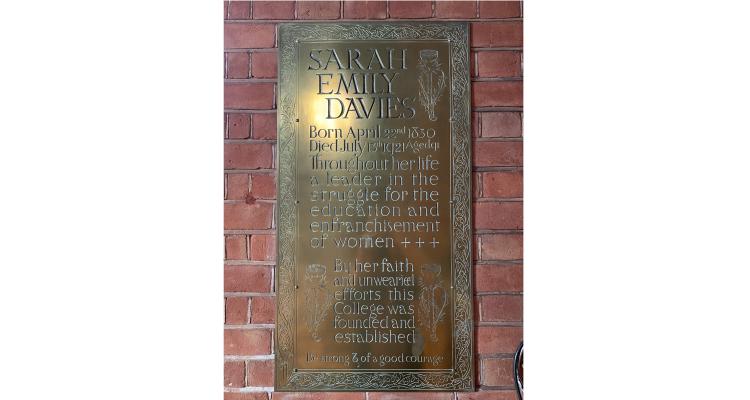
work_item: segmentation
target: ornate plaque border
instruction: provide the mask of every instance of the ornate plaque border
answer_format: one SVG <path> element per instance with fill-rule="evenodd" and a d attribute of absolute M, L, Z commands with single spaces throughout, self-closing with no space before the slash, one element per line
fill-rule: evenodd
<path fill-rule="evenodd" d="M 278 32 L 278 131 L 277 154 L 278 190 L 276 221 L 277 231 L 277 260 L 275 285 L 277 304 L 275 339 L 275 391 L 469 391 L 474 389 L 472 275 L 471 160 L 469 30 L 466 22 L 389 22 L 385 23 L 279 23 Z M 452 154 L 451 201 L 453 270 L 452 285 L 454 304 L 454 364 L 452 369 L 436 371 L 329 371 L 321 372 L 299 371 L 293 367 L 294 329 L 297 317 L 295 311 L 295 282 L 297 227 L 296 149 L 297 115 L 297 82 L 296 63 L 299 40 L 448 40 L 451 51 L 451 138 Z"/>

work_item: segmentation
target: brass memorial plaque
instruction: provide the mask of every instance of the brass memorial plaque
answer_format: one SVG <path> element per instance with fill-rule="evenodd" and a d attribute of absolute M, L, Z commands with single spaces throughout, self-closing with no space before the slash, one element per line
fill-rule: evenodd
<path fill-rule="evenodd" d="M 472 264 L 469 46 L 467 23 L 310 23 L 280 24 L 278 33 L 279 59 L 278 125 L 278 251 L 276 275 L 277 311 L 275 346 L 275 389 L 279 391 L 379 391 L 472 390 L 474 386 L 471 268 Z"/>

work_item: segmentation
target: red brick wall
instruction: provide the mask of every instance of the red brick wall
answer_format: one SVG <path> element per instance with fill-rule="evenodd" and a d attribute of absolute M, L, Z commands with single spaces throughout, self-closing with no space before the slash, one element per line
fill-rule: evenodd
<path fill-rule="evenodd" d="M 512 355 L 522 338 L 522 226 L 523 169 L 522 120 L 522 9 L 520 2 L 370 1 L 366 2 L 310 1 L 252 2 L 224 1 L 225 29 L 225 257 L 225 399 L 239 400 L 260 399 L 341 399 L 376 400 L 409 399 L 508 400 L 516 398 L 512 377 Z M 474 148 L 475 268 L 475 296 L 477 393 L 430 393 L 405 395 L 396 393 L 272 393 L 273 379 L 272 333 L 274 328 L 275 300 L 273 289 L 273 271 L 275 260 L 275 229 L 273 219 L 276 195 L 274 162 L 276 141 L 276 23 L 293 20 L 416 20 L 471 20 L 472 96 Z"/>

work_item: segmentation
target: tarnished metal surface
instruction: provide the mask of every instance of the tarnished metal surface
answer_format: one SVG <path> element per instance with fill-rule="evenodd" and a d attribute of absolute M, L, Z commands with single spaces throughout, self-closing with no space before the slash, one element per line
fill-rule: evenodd
<path fill-rule="evenodd" d="M 276 341 L 276 391 L 470 390 L 474 389 L 471 270 L 471 192 L 469 47 L 467 23 L 444 23 L 313 23 L 279 25 L 278 161 L 279 185 L 277 220 L 278 248 L 276 279 L 277 305 Z"/>

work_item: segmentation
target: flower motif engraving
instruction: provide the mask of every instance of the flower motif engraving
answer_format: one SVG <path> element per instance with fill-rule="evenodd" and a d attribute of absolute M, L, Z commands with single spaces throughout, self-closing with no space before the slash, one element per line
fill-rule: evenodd
<path fill-rule="evenodd" d="M 446 77 L 438 58 L 439 51 L 431 49 L 424 49 L 419 51 L 419 61 L 418 65 L 419 73 L 418 81 L 420 90 L 419 95 L 420 102 L 428 113 L 428 117 L 430 121 L 436 121 L 437 117 L 435 113 L 435 108 L 439 100 L 446 85 Z"/>
<path fill-rule="evenodd" d="M 420 287 L 419 296 L 419 323 L 429 334 L 430 339 L 433 343 L 438 341 L 437 330 L 438 325 L 445 320 L 446 314 L 446 308 L 448 301 L 448 293 L 447 293 L 440 275 L 442 269 L 440 264 L 426 264 L 421 266 L 421 273 L 419 281 Z"/>
<path fill-rule="evenodd" d="M 326 273 L 326 266 L 318 264 L 311 264 L 306 267 L 304 282 L 306 286 L 304 290 L 305 298 L 305 318 L 307 328 L 312 337 L 316 342 L 320 342 L 322 339 L 319 334 L 319 329 L 322 322 L 326 317 L 330 308 L 333 303 L 333 296 L 326 287 L 326 283 L 325 279 Z"/>

